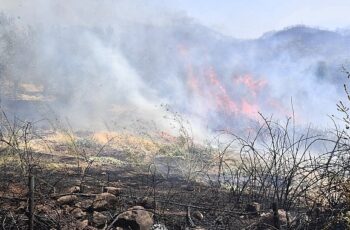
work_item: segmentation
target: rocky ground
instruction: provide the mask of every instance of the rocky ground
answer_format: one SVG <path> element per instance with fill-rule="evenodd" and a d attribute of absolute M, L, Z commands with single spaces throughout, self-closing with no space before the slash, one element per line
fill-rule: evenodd
<path fill-rule="evenodd" d="M 72 168 L 67 171 L 41 169 L 35 172 L 35 188 L 34 229 L 242 229 L 262 220 L 267 223 L 271 221 L 272 215 L 269 210 L 263 211 L 259 204 L 255 203 L 239 208 L 233 206 L 233 197 L 231 191 L 202 183 L 188 182 L 180 177 L 170 177 L 166 178 L 162 175 L 153 174 L 149 172 L 140 172 L 140 168 L 133 168 L 129 165 L 115 167 L 106 163 L 103 167 L 92 167 L 82 181 L 81 175 L 76 173 L 76 169 Z M 0 216 L 3 229 L 27 229 L 29 212 L 28 201 L 28 187 L 24 178 L 19 178 L 18 173 L 8 170 L 1 173 L 3 178 L 0 199 Z M 73 159 L 63 158 L 61 162 Z M 285 215 L 281 213 L 282 222 Z M 11 164 L 6 167 L 11 168 Z"/>
<path fill-rule="evenodd" d="M 220 186 L 209 179 L 188 180 L 174 169 L 164 170 L 156 170 L 168 164 L 169 157 L 162 157 L 152 161 L 146 160 L 145 155 L 136 152 L 134 157 L 129 152 L 116 148 L 106 148 L 96 154 L 94 143 L 86 142 L 74 142 L 71 146 L 56 141 L 50 151 L 45 151 L 36 144 L 36 151 L 27 158 L 20 158 L 11 152 L 3 153 L 0 158 L 0 229 L 28 229 L 29 218 L 33 213 L 34 229 L 175 229 L 272 229 L 278 224 L 283 229 L 287 227 L 294 229 L 313 215 L 317 217 L 312 219 L 320 220 L 325 211 L 320 208 L 312 210 L 306 216 L 306 210 L 296 210 L 287 214 L 283 209 L 273 212 L 269 203 L 256 202 L 257 197 L 240 194 L 224 185 Z M 144 145 L 143 149 L 154 151 L 154 144 L 144 141 L 133 140 L 139 146 Z M 30 192 L 28 173 L 34 177 L 34 192 Z M 30 196 L 34 196 L 34 205 L 33 212 L 30 211 Z M 314 228 L 300 228 L 303 229 L 317 229 L 318 223 L 314 222 Z M 84 149 L 74 145 L 84 145 Z M 179 161 L 179 157 L 174 157 L 174 161 Z"/>

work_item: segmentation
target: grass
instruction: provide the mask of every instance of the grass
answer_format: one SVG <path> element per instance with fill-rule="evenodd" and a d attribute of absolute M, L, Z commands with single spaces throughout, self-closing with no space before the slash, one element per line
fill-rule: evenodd
<path fill-rule="evenodd" d="M 115 166 L 120 166 L 124 165 L 124 162 L 112 157 L 107 157 L 104 156 L 100 157 L 90 157 L 89 160 L 93 160 L 94 161 L 94 165 L 97 166 L 104 165 L 102 164 L 107 164 Z"/>
<path fill-rule="evenodd" d="M 6 155 L 1 155 L 0 158 L 0 167 L 6 166 L 10 164 L 19 165 L 20 163 L 20 159 L 19 157 L 15 155 L 5 154 Z"/>

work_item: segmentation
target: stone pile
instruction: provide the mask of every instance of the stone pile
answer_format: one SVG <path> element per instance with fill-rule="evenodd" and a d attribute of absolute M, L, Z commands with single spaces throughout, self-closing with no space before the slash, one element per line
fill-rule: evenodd
<path fill-rule="evenodd" d="M 116 229 L 120 230 L 125 229 L 137 229 L 141 230 L 158 229 L 153 227 L 154 225 L 153 214 L 144 208 L 152 208 L 152 202 L 149 202 L 148 198 L 145 198 L 142 203 L 148 207 L 138 206 L 133 206 L 124 212 L 120 213 L 115 217 L 111 216 L 116 214 L 119 198 L 117 197 L 121 194 L 121 189 L 114 187 L 105 187 L 103 193 L 97 194 L 94 198 L 83 196 L 80 197 L 79 194 L 73 195 L 65 195 L 57 198 L 56 203 L 60 206 L 61 210 L 59 212 L 63 211 L 67 213 L 76 220 L 73 228 L 80 230 L 93 229 L 105 229 L 113 220 L 113 225 L 112 229 Z M 43 214 L 52 212 L 52 208 L 44 206 L 39 208 L 38 210 Z M 71 193 L 76 193 L 80 192 L 79 187 L 75 186 L 67 190 Z M 167 229 L 165 228 L 158 228 L 160 229 Z"/>

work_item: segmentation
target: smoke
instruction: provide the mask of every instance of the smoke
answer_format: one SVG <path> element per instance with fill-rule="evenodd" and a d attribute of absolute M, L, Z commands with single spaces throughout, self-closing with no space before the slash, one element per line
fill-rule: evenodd
<path fill-rule="evenodd" d="M 53 1 L 37 0 L 32 1 L 5 1 L 0 4 L 2 8 L 0 35 L 0 73 L 2 102 L 16 112 L 29 117 L 48 116 L 47 107 L 61 118 L 67 118 L 75 127 L 96 129 L 113 120 L 124 126 L 136 120 L 155 121 L 162 129 L 168 125 L 160 104 L 166 104 L 190 120 L 196 133 L 202 133 L 206 130 L 242 128 L 251 120 L 257 119 L 259 112 L 281 118 L 292 114 L 291 97 L 297 121 L 301 124 L 313 123 L 325 127 L 330 119 L 326 116 L 336 110 L 336 102 L 343 97 L 341 86 L 344 78 L 339 66 L 349 63 L 350 36 L 345 32 L 333 32 L 299 26 L 267 34 L 255 40 L 239 40 L 219 34 L 199 24 L 186 15 L 166 9 L 160 9 L 143 1 Z"/>

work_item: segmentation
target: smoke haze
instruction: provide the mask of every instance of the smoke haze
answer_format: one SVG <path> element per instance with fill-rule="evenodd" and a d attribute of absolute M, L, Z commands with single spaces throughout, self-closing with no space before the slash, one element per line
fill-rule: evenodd
<path fill-rule="evenodd" d="M 280 31 L 269 32 L 257 39 L 241 40 L 222 35 L 204 26 L 182 13 L 157 8 L 142 1 L 36 1 L 9 1 L 2 3 L 2 13 L 0 19 L 0 74 L 2 103 L 17 113 L 27 117 L 47 116 L 47 107 L 61 118 L 66 118 L 78 128 L 99 128 L 104 122 L 115 121 L 126 124 L 136 119 L 153 120 L 161 127 L 165 127 L 167 122 L 163 118 L 164 113 L 160 105 L 165 104 L 189 119 L 197 131 L 243 127 L 249 120 L 257 119 L 259 112 L 281 118 L 291 115 L 291 97 L 294 106 L 297 122 L 301 124 L 313 123 L 324 127 L 330 122 L 327 115 L 335 113 L 337 101 L 343 98 L 342 83 L 345 79 L 340 66 L 349 64 L 350 34 L 347 30 L 329 31 L 301 26 L 290 27 Z"/>

